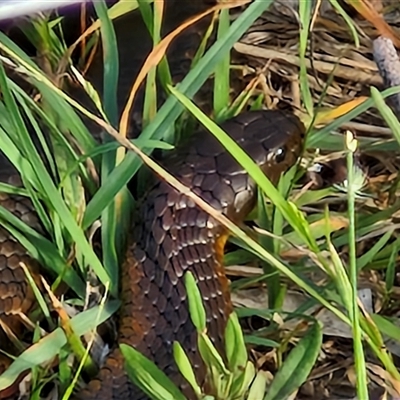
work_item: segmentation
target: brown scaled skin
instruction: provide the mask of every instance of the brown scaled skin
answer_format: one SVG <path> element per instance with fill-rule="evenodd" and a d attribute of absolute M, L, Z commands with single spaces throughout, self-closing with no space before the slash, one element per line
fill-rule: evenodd
<path fill-rule="evenodd" d="M 24 271 L 20 263 L 25 264 L 39 288 L 41 288 L 41 283 L 39 275 L 39 266 L 36 260 L 30 257 L 26 250 L 9 232 L 5 227 L 0 226 L 0 339 L 1 349 L 11 353 L 15 353 L 15 348 L 9 338 L 14 336 L 19 338 L 24 330 L 22 315 L 27 315 L 36 305 L 36 300 L 31 286 L 28 282 Z M 0 193 L 0 205 L 15 216 L 37 231 L 42 233 L 42 229 L 33 206 L 29 198 L 12 194 Z M 0 182 L 10 184 L 14 186 L 21 186 L 21 180 L 17 172 L 5 158 L 0 153 Z M 18 389 L 18 385 L 24 374 L 22 374 L 13 385 L 0 392 L 0 399 L 14 399 Z M 13 360 L 2 353 L 0 357 L 0 375 L 8 368 Z"/>
<path fill-rule="evenodd" d="M 173 359 L 172 344 L 176 339 L 182 345 L 195 368 L 196 377 L 200 383 L 204 384 L 205 372 L 197 352 L 196 331 L 190 319 L 183 278 L 185 271 L 191 271 L 197 279 L 206 310 L 208 332 L 218 351 L 223 352 L 224 348 L 223 336 L 227 320 L 233 309 L 229 291 L 229 284 L 222 264 L 223 248 L 228 234 L 219 223 L 164 181 L 159 180 L 149 191 L 136 213 L 139 219 L 135 223 L 132 239 L 122 271 L 122 307 L 120 313 L 118 342 L 133 346 L 149 358 L 175 382 L 189 399 L 195 399 L 194 394 L 178 371 Z M 256 203 L 256 185 L 246 172 L 209 132 L 201 129 L 189 141 L 171 153 L 164 163 L 165 168 L 216 209 L 234 221 L 240 223 Z M 276 183 L 282 173 L 295 164 L 302 150 L 304 127 L 295 115 L 279 111 L 255 111 L 242 114 L 222 124 L 222 128 L 253 158 L 270 180 Z M 130 382 L 123 370 L 123 358 L 117 347 L 109 356 L 99 374 L 76 398 L 81 400 L 98 399 L 128 399 L 143 400 L 149 398 Z"/>
<path fill-rule="evenodd" d="M 26 278 L 25 273 L 20 263 L 24 263 L 29 270 L 37 285 L 41 288 L 38 272 L 39 268 L 38 263 L 29 256 L 25 249 L 4 227 L 0 226 L 0 318 L 2 327 L 0 335 L 1 341 L 5 340 L 4 331 L 10 329 L 12 333 L 18 336 L 21 332 L 23 326 L 20 314 L 27 314 L 33 307 L 35 303 L 35 297 L 32 289 Z M 37 215 L 29 198 L 21 196 L 4 193 L 0 193 L 0 205 L 6 209 L 24 222 L 29 226 L 40 232 L 42 231 Z M 0 174 L 0 181 L 6 183 L 16 186 L 21 186 L 20 178 L 10 165 L 3 163 L 3 167 Z"/>

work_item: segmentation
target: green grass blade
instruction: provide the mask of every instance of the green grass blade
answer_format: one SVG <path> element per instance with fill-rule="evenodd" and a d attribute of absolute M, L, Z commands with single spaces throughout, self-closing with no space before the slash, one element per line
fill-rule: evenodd
<path fill-rule="evenodd" d="M 300 31 L 299 46 L 300 70 L 299 76 L 300 78 L 300 87 L 302 100 L 306 109 L 311 118 L 314 114 L 313 105 L 313 101 L 310 89 L 308 82 L 307 69 L 306 54 L 308 46 L 308 38 L 310 30 L 311 17 L 312 11 L 312 1 L 300 1 L 299 4 Z"/>
<path fill-rule="evenodd" d="M 104 90 L 103 97 L 104 110 L 112 126 L 117 127 L 118 121 L 117 98 L 118 83 L 119 61 L 118 48 L 115 34 L 112 23 L 107 12 L 107 7 L 105 2 L 102 0 L 94 3 L 94 7 L 101 23 L 101 35 L 102 41 L 104 70 L 103 83 Z M 115 294 L 118 289 L 119 266 L 117 244 L 122 242 L 124 232 L 121 232 L 117 227 L 124 226 L 118 218 L 121 214 L 117 210 L 117 202 L 114 200 L 103 210 L 101 220 L 102 220 L 101 235 L 103 261 L 104 267 L 110 278 L 110 291 Z M 117 160 L 117 151 L 110 151 L 102 155 L 101 174 L 102 183 L 104 182 L 115 167 Z M 112 139 L 104 130 L 102 136 L 105 143 L 113 141 Z M 125 191 L 126 187 L 120 190 Z M 122 192 L 119 197 L 123 196 Z"/>
<path fill-rule="evenodd" d="M 387 265 L 385 281 L 386 287 L 386 291 L 389 295 L 392 292 L 395 280 L 396 268 L 396 261 L 397 255 L 399 251 L 399 247 L 398 243 L 394 243 L 396 244 L 393 246 L 388 265 Z"/>
<path fill-rule="evenodd" d="M 351 316 L 352 324 L 353 340 L 355 363 L 355 367 L 357 378 L 357 394 L 360 399 L 368 400 L 369 398 L 367 379 L 365 360 L 362 339 L 362 330 L 360 326 L 360 318 L 359 313 L 357 284 L 358 280 L 358 274 L 356 256 L 356 240 L 355 209 L 354 170 L 354 154 L 356 147 L 356 140 L 349 132 L 346 136 L 348 183 L 348 208 L 349 230 L 349 275 L 352 288 L 352 292 L 351 306 L 349 310 L 349 315 Z"/>
<path fill-rule="evenodd" d="M 220 63 L 216 66 L 214 77 L 214 90 L 213 94 L 214 104 L 214 111 L 215 115 L 219 115 L 223 110 L 227 108 L 229 103 L 230 83 L 230 54 L 227 52 Z M 218 38 L 223 37 L 227 32 L 229 28 L 230 23 L 229 16 L 229 10 L 225 9 L 226 10 L 221 10 L 218 23 Z"/>
<path fill-rule="evenodd" d="M 359 271 L 364 268 L 370 263 L 372 263 L 372 262 L 374 258 L 380 250 L 385 249 L 388 244 L 388 242 L 391 238 L 393 234 L 393 230 L 389 230 L 375 243 L 374 244 L 370 249 L 357 259 L 357 270 Z"/>
<path fill-rule="evenodd" d="M 337 0 L 329 0 L 333 7 L 342 17 L 345 21 L 351 32 L 356 46 L 357 48 L 360 46 L 360 42 L 355 25 L 353 22 L 352 18 L 345 12 L 343 8 Z"/>

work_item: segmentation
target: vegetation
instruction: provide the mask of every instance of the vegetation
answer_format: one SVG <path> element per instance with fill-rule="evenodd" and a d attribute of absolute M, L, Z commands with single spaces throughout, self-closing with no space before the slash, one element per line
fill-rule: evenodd
<path fill-rule="evenodd" d="M 135 201 L 126 186 L 133 176 L 144 179 L 139 170 L 143 163 L 179 189 L 185 189 L 147 155 L 154 149 L 170 150 L 176 138 L 185 134 L 182 113 L 193 116 L 209 128 L 257 182 L 260 188 L 259 203 L 250 217 L 254 230 L 237 226 L 211 209 L 207 210 L 233 233 L 230 242 L 236 246 L 224 256 L 237 308 L 227 328 L 227 366 L 208 341 L 199 294 L 191 297 L 192 317 L 198 330 L 203 355 L 215 384 L 217 399 L 280 399 L 322 396 L 352 385 L 359 399 L 366 400 L 379 387 L 386 393 L 400 395 L 400 374 L 396 362 L 400 334 L 396 319 L 399 310 L 397 213 L 399 209 L 397 161 L 400 124 L 383 99 L 400 91 L 397 87 L 379 91 L 377 87 L 352 81 L 343 71 L 342 58 L 353 68 L 366 73 L 356 49 L 364 48 L 376 32 L 395 36 L 387 22 L 364 1 L 348 1 L 359 14 L 351 18 L 336 0 L 329 0 L 336 13 L 332 23 L 317 19 L 321 10 L 310 1 L 300 1 L 295 26 L 283 25 L 271 8 L 273 1 L 256 0 L 246 6 L 232 23 L 229 18 L 230 3 L 222 2 L 218 8 L 217 39 L 211 47 L 200 46 L 191 70 L 178 86 L 173 86 L 164 53 L 177 31 L 160 41 L 161 3 L 152 10 L 146 0 L 119 3 L 108 10 L 103 0 L 94 3 L 98 18 L 74 46 L 67 48 L 60 31 L 60 19 L 52 13 L 31 17 L 23 31 L 46 61 L 35 62 L 4 34 L 0 34 L 1 61 L 0 66 L 0 147 L 21 174 L 24 189 L 1 183 L 0 191 L 31 197 L 46 233 L 36 231 L 0 206 L 0 221 L 55 278 L 43 292 L 31 281 L 48 325 L 46 331 L 37 324 L 32 343 L 0 377 L 0 390 L 9 386 L 24 371 L 31 370 L 30 399 L 37 399 L 48 382 L 58 382 L 60 397 L 68 400 L 83 368 L 90 372 L 96 370 L 89 350 L 94 344 L 93 330 L 118 310 L 118 275 L 129 224 L 126 217 L 134 209 Z M 209 76 L 214 74 L 213 120 L 222 121 L 248 107 L 272 106 L 275 94 L 281 104 L 289 103 L 303 120 L 308 130 L 303 159 L 282 178 L 276 189 L 236 144 L 190 101 Z M 118 49 L 111 19 L 137 6 L 151 29 L 156 44 L 131 91 L 131 96 L 119 122 L 117 108 Z M 252 80 L 242 92 L 228 97 L 232 62 L 230 50 L 265 11 L 273 33 L 292 45 L 280 50 L 286 57 L 297 56 L 298 64 L 271 55 L 269 72 L 248 67 Z M 104 52 L 104 91 L 102 99 L 75 66 L 71 55 L 83 48 L 81 61 L 90 58 L 90 51 L 95 48 L 99 28 Z M 316 163 L 342 158 L 347 169 L 346 182 L 314 188 L 310 179 L 310 169 Z M 144 126 L 141 136 L 130 143 L 126 139 L 129 123 L 129 111 L 140 83 L 146 79 Z M 137 352 L 127 346 L 122 346 L 130 376 L 139 383 L 150 377 L 156 382 L 166 382 Z M 60 88 L 64 71 L 80 82 L 98 108 L 96 116 Z M 331 70 L 320 71 L 312 50 L 314 30 L 334 39 L 323 44 L 336 50 Z M 156 63 L 161 82 L 170 95 L 160 109 L 156 110 Z M 355 137 L 347 128 L 339 134 L 341 127 L 354 127 L 376 125 L 376 137 L 368 137 L 362 129 Z M 98 144 L 81 115 L 101 126 L 103 144 Z M 96 291 L 85 280 L 105 288 L 95 306 L 88 301 L 88 291 Z M 170 384 L 154 386 L 153 398 L 166 400 Z M 191 371 L 182 349 L 175 343 L 175 355 L 184 371 Z M 362 155 L 370 156 L 368 179 L 355 161 Z M 189 372 L 185 372 L 200 399 L 208 399 Z M 100 258 L 92 245 L 93 236 L 101 234 L 102 253 Z M 35 88 L 35 98 L 26 91 L 26 81 Z M 195 283 L 188 274 L 186 281 L 196 295 Z M 80 369 L 70 370 L 71 353 Z M 245 325 L 246 321 L 262 322 L 261 327 Z M 287 71 L 292 82 L 289 86 L 282 71 Z M 347 53 L 338 41 L 339 36 L 349 49 Z M 270 85 L 271 79 L 281 83 L 281 87 Z M 367 293 L 370 301 L 363 301 L 360 294 Z M 89 344 L 84 344 L 79 337 L 85 334 Z M 235 48 L 244 55 L 245 47 Z M 198 205 L 208 207 L 199 198 Z M 339 370 L 340 378 L 332 377 Z"/>

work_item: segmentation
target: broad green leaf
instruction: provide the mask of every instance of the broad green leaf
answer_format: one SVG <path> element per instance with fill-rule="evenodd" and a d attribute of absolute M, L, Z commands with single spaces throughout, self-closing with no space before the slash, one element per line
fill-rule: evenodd
<path fill-rule="evenodd" d="M 237 316 L 234 311 L 229 317 L 226 328 L 225 333 L 225 339 L 226 353 L 228 361 L 228 365 L 229 369 L 233 372 L 237 369 L 244 368 L 247 362 L 248 358 L 247 352 L 241 327 Z"/>
<path fill-rule="evenodd" d="M 262 398 L 264 396 L 267 384 L 267 376 L 265 371 L 259 371 L 257 374 L 255 379 L 251 386 L 248 396 L 246 400 L 258 400 Z"/>
<path fill-rule="evenodd" d="M 233 399 L 240 399 L 245 398 L 245 395 L 248 391 L 250 385 L 254 379 L 256 374 L 255 368 L 253 363 L 249 361 L 243 371 L 238 374 L 234 374 L 230 391 L 230 397 Z M 263 391 L 261 397 L 264 395 L 265 391 Z"/>
<path fill-rule="evenodd" d="M 291 351 L 281 367 L 276 374 L 263 400 L 280 400 L 285 399 L 301 386 L 305 382 L 311 371 L 316 361 L 322 345 L 322 330 L 319 322 L 315 322 L 305 335 Z"/>
<path fill-rule="evenodd" d="M 217 376 L 223 376 L 225 377 L 229 375 L 229 370 L 227 369 L 221 356 L 216 349 L 207 334 L 199 333 L 198 338 L 198 348 L 201 356 L 206 365 L 211 371 L 213 368 Z"/>
<path fill-rule="evenodd" d="M 173 348 L 174 358 L 177 365 L 181 373 L 184 377 L 190 384 L 193 389 L 198 396 L 202 395 L 201 394 L 201 389 L 198 384 L 192 367 L 190 361 L 181 345 L 177 342 L 173 342 Z"/>

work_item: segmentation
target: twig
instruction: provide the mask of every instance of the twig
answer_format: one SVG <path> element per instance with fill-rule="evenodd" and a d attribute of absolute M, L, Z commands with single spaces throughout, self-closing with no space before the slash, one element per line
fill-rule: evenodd
<path fill-rule="evenodd" d="M 400 62 L 398 54 L 391 39 L 381 36 L 373 41 L 373 55 L 384 83 L 385 88 L 387 88 L 400 85 Z M 400 116 L 400 94 L 389 96 L 388 101 L 389 105 L 393 108 L 398 117 Z"/>

